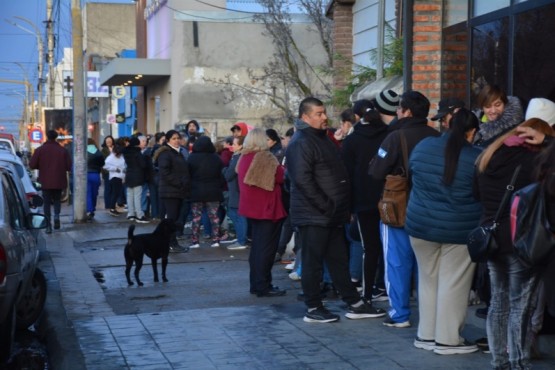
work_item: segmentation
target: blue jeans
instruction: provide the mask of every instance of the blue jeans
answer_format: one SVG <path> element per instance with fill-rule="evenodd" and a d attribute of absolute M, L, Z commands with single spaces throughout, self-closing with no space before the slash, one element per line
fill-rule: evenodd
<path fill-rule="evenodd" d="M 499 254 L 487 262 L 490 273 L 491 287 L 491 303 L 487 318 L 487 329 L 488 341 L 492 356 L 492 363 L 493 369 L 530 369 L 530 349 L 533 333 L 529 328 L 531 316 L 535 308 L 539 273 L 525 266 L 513 252 L 509 254 Z"/>
<path fill-rule="evenodd" d="M 87 177 L 87 213 L 95 212 L 98 194 L 101 181 L 100 180 L 100 173 L 96 172 L 88 172 Z"/>
<path fill-rule="evenodd" d="M 243 216 L 238 215 L 238 209 L 234 208 L 228 207 L 227 214 L 233 223 L 236 232 L 238 244 L 242 245 L 246 245 L 247 241 L 247 219 Z"/>

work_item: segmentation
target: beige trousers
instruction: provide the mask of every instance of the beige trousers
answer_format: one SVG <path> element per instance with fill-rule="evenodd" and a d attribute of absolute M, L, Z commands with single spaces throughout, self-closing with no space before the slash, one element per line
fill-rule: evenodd
<path fill-rule="evenodd" d="M 410 242 L 415 254 L 418 266 L 418 292 L 419 314 L 418 337 L 425 340 L 434 340 L 438 343 L 448 345 L 458 345 L 461 339 L 460 334 L 465 322 L 467 311 L 469 293 L 475 270 L 475 264 L 471 262 L 466 245 L 437 243 L 410 237 Z"/>

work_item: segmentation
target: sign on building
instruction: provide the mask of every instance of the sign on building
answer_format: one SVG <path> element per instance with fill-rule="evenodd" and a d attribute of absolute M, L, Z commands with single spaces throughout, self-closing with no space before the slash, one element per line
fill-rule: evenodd
<path fill-rule="evenodd" d="M 85 83 L 86 96 L 90 98 L 97 97 L 109 97 L 109 90 L 108 86 L 104 86 L 100 85 L 99 71 L 87 71 L 87 77 Z M 66 70 L 68 71 L 63 71 L 63 97 L 73 97 L 73 71 Z"/>

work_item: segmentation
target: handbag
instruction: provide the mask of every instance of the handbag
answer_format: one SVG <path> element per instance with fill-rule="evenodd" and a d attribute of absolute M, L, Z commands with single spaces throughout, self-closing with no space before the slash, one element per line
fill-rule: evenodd
<path fill-rule="evenodd" d="M 387 175 L 386 177 L 382 196 L 378 204 L 378 208 L 382 223 L 394 227 L 403 227 L 405 223 L 409 189 L 409 181 L 407 176 L 408 162 L 408 153 L 406 139 L 403 132 L 400 130 L 400 135 L 403 158 L 403 163 L 402 174 L 398 175 Z"/>
<path fill-rule="evenodd" d="M 470 232 L 467 239 L 467 248 L 472 262 L 484 262 L 498 251 L 499 247 L 496 242 L 494 236 L 498 226 L 501 214 L 505 208 L 511 194 L 514 190 L 514 184 L 521 167 L 521 164 L 515 168 L 509 185 L 507 185 L 506 190 L 493 220 L 487 223 L 477 227 Z"/>
<path fill-rule="evenodd" d="M 516 192 L 513 198 L 511 209 L 511 231 L 515 252 L 523 263 L 530 267 L 538 267 L 548 265 L 554 257 L 555 245 L 555 236 L 550 227 L 546 212 L 545 188 L 539 183 L 534 183 Z"/>

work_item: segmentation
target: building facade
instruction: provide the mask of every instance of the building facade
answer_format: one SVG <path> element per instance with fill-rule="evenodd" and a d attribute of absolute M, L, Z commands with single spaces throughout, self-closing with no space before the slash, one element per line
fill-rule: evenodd
<path fill-rule="evenodd" d="M 555 53 L 555 44 L 550 40 L 555 33 L 555 24 L 551 20 L 555 15 L 555 1 L 551 0 L 397 0 L 395 6 L 400 34 L 404 41 L 404 90 L 412 89 L 421 91 L 434 103 L 445 97 L 458 97 L 466 101 L 468 107 L 475 108 L 476 93 L 487 84 L 495 84 L 505 89 L 509 95 L 519 96 L 525 106 L 532 97 L 544 97 L 555 101 L 554 79 L 555 65 L 552 61 Z M 362 5 L 378 4 L 379 0 L 335 0 L 330 7 L 333 17 L 341 16 L 341 24 L 336 20 L 335 27 L 345 27 L 346 23 L 356 24 L 356 10 Z M 338 80 L 333 83 L 338 87 L 344 86 L 345 80 Z M 357 34 L 353 31 L 352 40 L 356 40 Z M 353 44 L 353 56 L 357 52 Z"/>

